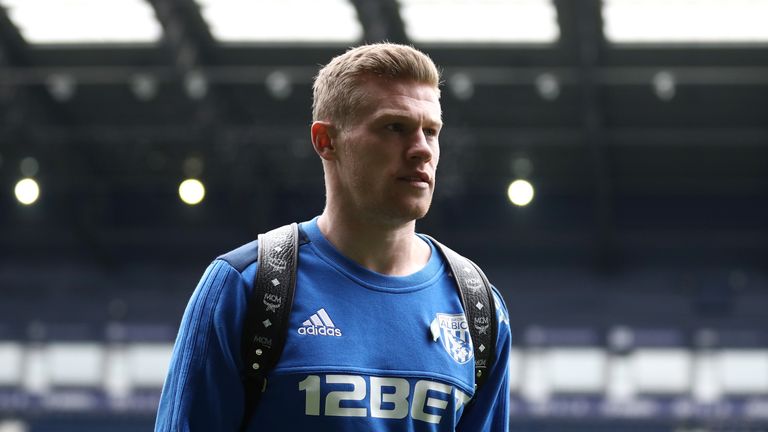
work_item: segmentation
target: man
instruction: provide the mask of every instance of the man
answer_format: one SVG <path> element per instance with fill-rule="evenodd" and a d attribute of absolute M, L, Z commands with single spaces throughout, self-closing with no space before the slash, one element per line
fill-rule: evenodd
<path fill-rule="evenodd" d="M 410 47 L 392 44 L 375 44 L 355 48 L 334 59 L 320 71 L 314 85 L 312 143 L 324 166 L 327 203 L 322 215 L 300 225 L 297 282 L 284 350 L 245 429 L 252 431 L 500 431 L 508 429 L 508 362 L 510 338 L 506 309 L 498 293 L 494 293 L 498 323 L 495 357 L 486 382 L 476 393 L 472 352 L 453 339 L 453 347 L 430 336 L 430 325 L 438 318 L 467 326 L 456 284 L 435 244 L 415 232 L 415 221 L 427 215 L 433 193 L 440 150 L 437 140 L 442 126 L 438 70 L 426 55 Z M 258 261 L 239 271 L 219 258 L 209 266 L 191 299 L 183 318 L 155 424 L 158 431 L 237 431 L 245 412 L 240 338 Z"/>

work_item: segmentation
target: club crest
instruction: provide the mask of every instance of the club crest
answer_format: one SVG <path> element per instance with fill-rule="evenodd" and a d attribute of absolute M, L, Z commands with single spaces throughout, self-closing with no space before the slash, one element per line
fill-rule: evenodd
<path fill-rule="evenodd" d="M 457 363 L 462 364 L 466 363 L 473 358 L 473 347 L 466 318 L 463 314 L 444 314 L 438 313 L 430 326 L 433 337 L 435 341 L 439 339 L 446 351 Z"/>

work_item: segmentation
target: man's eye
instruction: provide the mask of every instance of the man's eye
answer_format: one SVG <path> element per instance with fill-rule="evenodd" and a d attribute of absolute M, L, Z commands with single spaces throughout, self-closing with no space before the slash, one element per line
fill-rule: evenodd
<path fill-rule="evenodd" d="M 424 131 L 425 136 L 432 137 L 436 137 L 438 134 L 437 130 L 432 128 L 426 128 L 422 131 Z"/>
<path fill-rule="evenodd" d="M 403 125 L 404 124 L 398 123 L 387 124 L 387 129 L 393 132 L 403 132 L 405 129 Z"/>

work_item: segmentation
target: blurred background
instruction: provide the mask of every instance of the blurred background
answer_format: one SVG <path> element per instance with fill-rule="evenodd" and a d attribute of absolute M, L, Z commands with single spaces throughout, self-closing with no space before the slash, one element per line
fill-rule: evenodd
<path fill-rule="evenodd" d="M 418 227 L 478 261 L 506 298 L 513 332 L 512 431 L 756 432 L 768 430 L 768 0 L 0 0 L 0 432 L 150 430 L 172 345 L 185 304 L 209 261 L 277 225 L 313 218 L 324 204 L 321 166 L 309 143 L 311 84 L 318 67 L 357 43 L 386 40 L 411 44 L 427 52 L 443 68 L 442 102 L 446 126 L 441 136 L 442 154 L 433 209 Z"/>

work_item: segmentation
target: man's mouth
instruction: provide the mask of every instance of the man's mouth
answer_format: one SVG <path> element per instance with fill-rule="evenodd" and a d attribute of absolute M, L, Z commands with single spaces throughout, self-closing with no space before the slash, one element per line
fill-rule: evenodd
<path fill-rule="evenodd" d="M 426 172 L 419 172 L 410 175 L 402 176 L 398 177 L 399 180 L 403 180 L 411 182 L 431 184 L 429 173 L 428 175 Z"/>
<path fill-rule="evenodd" d="M 431 186 L 431 181 L 430 176 L 426 173 L 417 173 L 409 175 L 403 176 L 398 177 L 398 180 L 409 183 L 412 186 L 421 189 L 427 189 Z"/>

